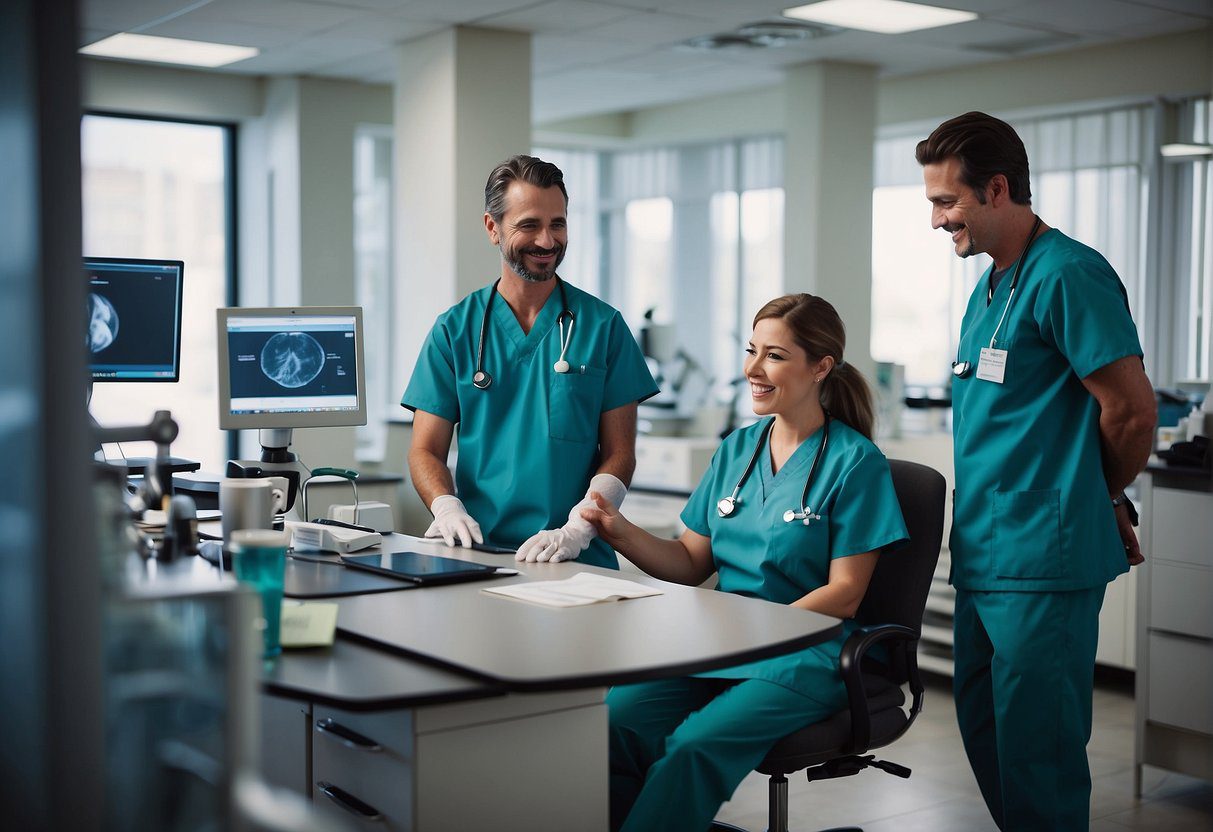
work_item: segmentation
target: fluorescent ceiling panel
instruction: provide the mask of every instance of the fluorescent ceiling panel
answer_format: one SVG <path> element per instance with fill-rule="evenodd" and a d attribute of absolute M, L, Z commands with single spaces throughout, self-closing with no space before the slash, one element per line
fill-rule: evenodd
<path fill-rule="evenodd" d="M 785 9 L 782 15 L 813 22 L 886 34 L 897 34 L 976 20 L 978 15 L 972 12 L 941 8 L 897 0 L 823 0 L 819 2 Z"/>
<path fill-rule="evenodd" d="M 213 68 L 244 60 L 259 54 L 259 48 L 126 33 L 120 33 L 79 49 L 81 53 L 93 56 Z"/>
<path fill-rule="evenodd" d="M 1162 156 L 1167 157 L 1206 156 L 1213 155 L 1213 145 L 1207 144 L 1171 143 L 1160 146 L 1160 152 Z"/>

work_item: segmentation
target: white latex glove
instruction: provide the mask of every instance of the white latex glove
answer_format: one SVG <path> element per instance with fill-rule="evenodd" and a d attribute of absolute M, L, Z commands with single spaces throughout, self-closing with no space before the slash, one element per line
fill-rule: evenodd
<path fill-rule="evenodd" d="M 430 508 L 435 518 L 423 536 L 430 538 L 441 537 L 448 546 L 456 546 L 456 539 L 463 547 L 469 547 L 474 543 L 483 543 L 483 536 L 479 525 L 468 513 L 462 501 L 452 495 L 440 495 L 432 501 Z"/>
<path fill-rule="evenodd" d="M 616 476 L 600 472 L 592 478 L 584 498 L 570 510 L 567 523 L 559 529 L 540 531 L 524 542 L 515 555 L 517 561 L 556 563 L 577 558 L 598 534 L 594 526 L 580 516 L 582 508 L 595 508 L 596 504 L 589 497 L 590 492 L 598 492 L 616 506 L 621 505 L 627 493 L 627 487 Z"/>

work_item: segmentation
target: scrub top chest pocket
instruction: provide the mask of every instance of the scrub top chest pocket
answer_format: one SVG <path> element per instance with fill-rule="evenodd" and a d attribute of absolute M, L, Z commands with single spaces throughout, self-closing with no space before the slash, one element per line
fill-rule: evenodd
<path fill-rule="evenodd" d="M 790 603 L 812 589 L 828 582 L 830 537 L 829 518 L 824 511 L 815 510 L 820 516 L 820 520 L 814 520 L 807 526 L 801 521 L 785 522 L 781 514 L 773 520 L 763 569 L 779 571 L 797 589 L 794 597 L 780 599 L 780 603 Z"/>
<path fill-rule="evenodd" d="M 551 438 L 582 443 L 596 441 L 604 393 L 606 369 L 574 364 L 567 373 L 552 373 L 549 392 L 549 433 Z"/>

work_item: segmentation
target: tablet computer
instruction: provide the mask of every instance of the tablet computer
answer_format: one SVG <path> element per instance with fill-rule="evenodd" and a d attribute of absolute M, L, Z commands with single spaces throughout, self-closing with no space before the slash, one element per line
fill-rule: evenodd
<path fill-rule="evenodd" d="M 350 567 L 369 571 L 422 585 L 432 585 L 490 578 L 518 574 L 516 570 L 484 565 L 456 559 L 405 551 L 388 553 L 363 555 L 341 555 L 341 562 Z"/>

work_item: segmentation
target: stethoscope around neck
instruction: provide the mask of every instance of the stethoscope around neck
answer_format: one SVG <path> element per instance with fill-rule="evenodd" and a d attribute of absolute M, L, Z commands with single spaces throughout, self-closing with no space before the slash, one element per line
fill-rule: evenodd
<path fill-rule="evenodd" d="M 821 518 L 808 504 L 808 496 L 818 468 L 829 440 L 830 414 L 825 411 L 825 419 L 822 429 L 822 438 L 804 485 L 799 508 L 786 510 L 782 516 L 785 523 L 800 521 L 806 526 Z M 731 495 L 718 501 L 717 510 L 720 517 L 727 518 L 733 515 L 742 503 L 739 497 L 739 493 L 751 474 L 766 444 L 775 420 L 772 418 L 763 429 L 754 452 L 742 475 L 737 482 Z"/>
<path fill-rule="evenodd" d="M 989 348 L 993 348 L 997 336 L 1005 320 L 1014 297 L 1022 267 L 1043 220 L 1036 215 L 1034 224 L 1015 267 L 1010 283 L 1010 291 L 1004 309 L 989 343 Z M 952 364 L 952 372 L 955 377 L 960 378 L 967 377 L 973 370 L 973 362 L 960 360 L 960 346 L 958 342 L 956 359 Z M 987 304 L 993 299 L 993 290 L 991 285 L 988 289 L 988 295 Z"/>
<path fill-rule="evenodd" d="M 575 316 L 569 308 L 565 289 L 558 275 L 555 279 L 561 296 L 562 310 L 558 316 L 557 321 L 560 331 L 561 350 L 559 358 L 553 365 L 554 373 L 563 374 L 570 372 L 571 366 L 566 359 L 566 355 L 575 322 Z M 499 278 L 493 285 L 487 302 L 480 329 L 477 351 L 476 368 L 472 378 L 473 385 L 480 390 L 486 390 L 493 384 L 493 378 L 484 368 L 484 354 L 487 331 L 494 300 L 498 293 Z M 568 320 L 568 329 L 566 334 L 564 323 L 566 316 Z"/>

